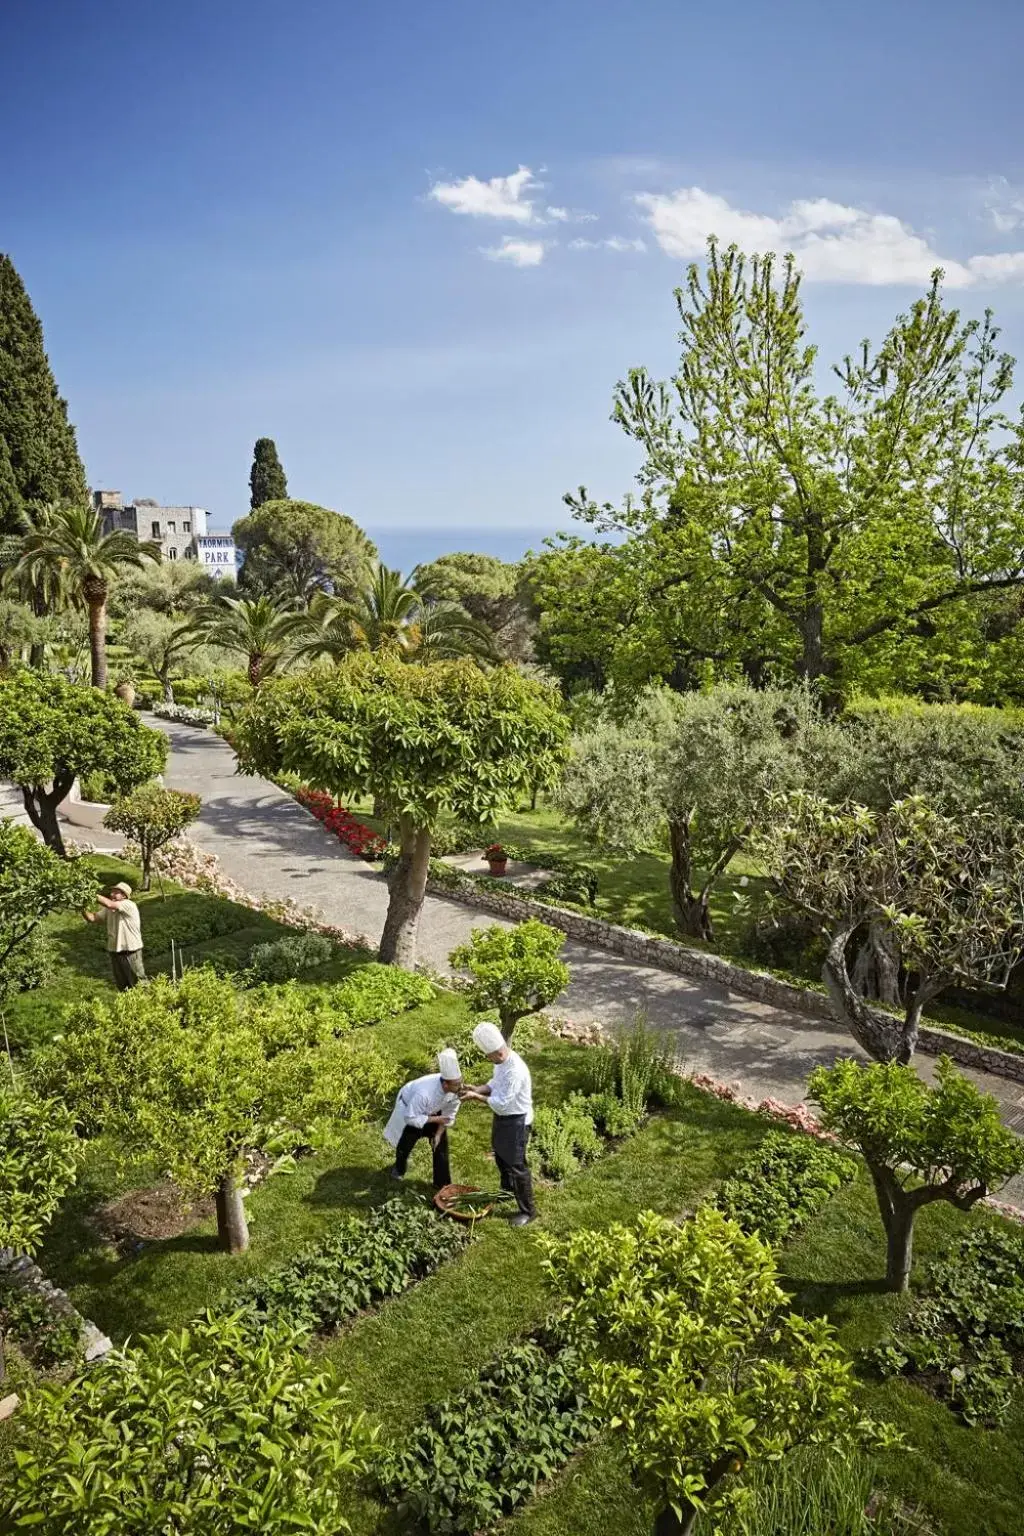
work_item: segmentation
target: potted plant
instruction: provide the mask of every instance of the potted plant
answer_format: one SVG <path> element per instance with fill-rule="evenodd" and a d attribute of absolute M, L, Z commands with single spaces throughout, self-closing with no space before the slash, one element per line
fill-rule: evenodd
<path fill-rule="evenodd" d="M 120 676 L 114 689 L 115 695 L 130 707 L 134 704 L 136 693 L 134 682 L 130 674 L 125 673 Z"/>
<path fill-rule="evenodd" d="M 501 843 L 494 843 L 485 848 L 483 855 L 489 866 L 490 876 L 503 877 L 506 873 L 508 855 Z"/>

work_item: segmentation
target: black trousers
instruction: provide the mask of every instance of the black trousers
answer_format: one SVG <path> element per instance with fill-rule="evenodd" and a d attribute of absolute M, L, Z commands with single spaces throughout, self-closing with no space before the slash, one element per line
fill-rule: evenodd
<path fill-rule="evenodd" d="M 501 1179 L 501 1189 L 514 1195 L 520 1212 L 531 1217 L 535 1215 L 532 1178 L 526 1159 L 530 1130 L 523 1115 L 503 1116 L 494 1114 L 492 1126 L 492 1148 Z"/>
<path fill-rule="evenodd" d="M 407 1169 L 410 1154 L 419 1140 L 425 1138 L 432 1138 L 437 1129 L 437 1125 L 426 1125 L 422 1127 L 407 1125 L 403 1131 L 395 1151 L 395 1171 L 403 1176 Z M 451 1183 L 449 1152 L 447 1129 L 443 1128 L 436 1144 L 432 1144 L 433 1182 L 435 1190 L 440 1189 Z"/>

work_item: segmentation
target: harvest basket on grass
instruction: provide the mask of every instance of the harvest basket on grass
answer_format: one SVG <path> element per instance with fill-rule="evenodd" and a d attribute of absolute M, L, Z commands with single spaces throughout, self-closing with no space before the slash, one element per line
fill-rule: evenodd
<path fill-rule="evenodd" d="M 503 1194 L 490 1194 L 476 1187 L 456 1184 L 450 1184 L 435 1193 L 434 1202 L 439 1211 L 456 1219 L 467 1222 L 473 1222 L 489 1215 L 498 1203 L 506 1198 Z"/>

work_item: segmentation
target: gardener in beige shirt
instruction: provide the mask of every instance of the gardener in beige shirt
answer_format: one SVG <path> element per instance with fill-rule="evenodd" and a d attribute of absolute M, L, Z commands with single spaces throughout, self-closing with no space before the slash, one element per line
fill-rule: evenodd
<path fill-rule="evenodd" d="M 112 887 L 108 896 L 98 895 L 97 900 L 106 913 L 107 949 L 110 955 L 115 985 L 119 991 L 129 989 L 146 980 L 143 962 L 143 946 L 139 908 L 131 899 L 132 887 L 128 882 L 122 881 Z M 83 916 L 90 922 L 98 921 L 103 914 L 99 911 L 95 912 L 84 911 Z"/>

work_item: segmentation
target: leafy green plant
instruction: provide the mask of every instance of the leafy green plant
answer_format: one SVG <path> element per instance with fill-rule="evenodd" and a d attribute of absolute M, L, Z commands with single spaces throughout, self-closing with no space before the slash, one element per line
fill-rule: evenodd
<path fill-rule="evenodd" d="M 535 1113 L 532 1141 L 540 1162 L 542 1172 L 552 1179 L 561 1180 L 578 1171 L 579 1167 L 600 1157 L 606 1146 L 599 1132 L 588 1099 L 577 1092 L 558 1107 L 540 1106 Z"/>
<path fill-rule="evenodd" d="M 325 936 L 312 932 L 284 936 L 286 937 L 255 946 L 250 952 L 248 966 L 250 976 L 255 983 L 281 983 L 297 977 L 329 962 L 334 957 L 335 947 Z"/>
<path fill-rule="evenodd" d="M 54 1311 L 42 1296 L 28 1288 L 7 1283 L 0 1279 L 0 1334 L 26 1347 L 31 1363 L 41 1369 L 68 1363 L 81 1356 L 82 1348 L 79 1326 L 72 1320 Z"/>
<path fill-rule="evenodd" d="M 153 782 L 140 786 L 116 800 L 104 818 L 104 826 L 124 835 L 138 846 L 140 852 L 143 890 L 150 890 L 153 859 L 156 852 L 181 834 L 199 817 L 202 802 L 198 795 L 167 788 Z"/>
<path fill-rule="evenodd" d="M 268 1324 L 256 1338 L 243 1317 L 206 1315 L 179 1332 L 151 1335 L 65 1385 L 43 1385 L 30 1393 L 14 1424 L 13 1462 L 0 1489 L 0 1523 L 8 1530 L 34 1529 L 44 1536 L 114 1536 L 114 1532 L 201 1531 L 207 1536 L 262 1536 L 269 1531 L 308 1536 L 339 1536 L 350 1529 L 345 1514 L 351 1484 L 368 1470 L 374 1455 L 374 1437 L 363 1418 L 346 1413 L 345 1389 L 322 1364 L 304 1354 L 305 1334 L 285 1324 Z"/>
<path fill-rule="evenodd" d="M 420 1427 L 382 1461 L 378 1478 L 383 1496 L 408 1520 L 415 1521 L 435 1536 L 477 1532 L 490 1527 L 530 1497 L 540 1483 L 555 1474 L 596 1430 L 581 1387 L 578 1356 L 570 1349 L 552 1356 L 541 1342 L 529 1341 L 511 1346 L 482 1372 L 476 1384 L 460 1396 L 432 1406 Z"/>
<path fill-rule="evenodd" d="M 26 1089 L 0 1085 L 0 1248 L 11 1248 L 20 1253 L 33 1253 L 64 1196 L 76 1178 L 78 1146 L 72 1115 L 60 1100 L 37 1097 Z"/>
<path fill-rule="evenodd" d="M 37 840 L 30 830 L 0 819 L 0 1005 L 6 996 L 26 988 L 39 964 L 41 953 L 36 944 L 39 924 L 53 912 L 81 906 L 90 900 L 95 890 L 95 878 L 77 861 L 67 862 Z"/>
<path fill-rule="evenodd" d="M 876 1491 L 877 1474 L 873 1462 L 865 1453 L 854 1450 L 842 1454 L 811 1448 L 794 1452 L 779 1463 L 758 1466 L 749 1480 L 749 1502 L 717 1529 L 724 1536 L 929 1536 L 930 1530 L 916 1512 L 903 1510 L 890 1498 Z M 696 1527 L 697 1536 L 710 1536 L 711 1524 L 700 1520 Z"/>
<path fill-rule="evenodd" d="M 555 1000 L 569 983 L 569 969 L 559 957 L 566 941 L 566 935 L 533 918 L 510 928 L 498 924 L 472 930 L 469 941 L 451 950 L 449 961 L 455 970 L 468 972 L 471 978 L 468 989 L 469 1005 L 479 1012 L 497 1012 L 502 1034 L 510 1043 L 520 1019 L 542 1009 Z"/>
<path fill-rule="evenodd" d="M 852 1159 L 812 1138 L 780 1131 L 769 1133 L 749 1162 L 724 1181 L 713 1198 L 715 1206 L 748 1233 L 757 1233 L 764 1242 L 777 1246 L 820 1209 L 842 1185 L 853 1178 L 857 1168 Z"/>
<path fill-rule="evenodd" d="M 871 1174 L 887 1241 L 886 1279 L 892 1290 L 907 1290 L 912 1262 L 913 1223 L 918 1210 L 927 1204 L 942 1200 L 966 1211 L 1024 1167 L 1024 1144 L 1002 1123 L 998 1103 L 957 1071 L 949 1059 L 940 1056 L 936 1068 L 937 1086 L 928 1087 L 911 1068 L 892 1062 L 863 1065 L 849 1058 L 813 1072 L 808 1089 L 820 1106 L 823 1125 L 848 1146 L 862 1152 Z"/>
<path fill-rule="evenodd" d="M 658 1035 L 648 1024 L 644 1015 L 638 1012 L 629 1029 L 622 1029 L 613 1040 L 588 1053 L 592 1092 L 599 1094 L 611 1093 L 623 1103 L 627 1114 L 643 1119 L 650 1104 L 671 1108 L 678 1096 L 680 1080 L 675 1070 L 677 1062 L 675 1048 L 670 1039 Z"/>
<path fill-rule="evenodd" d="M 412 1008 L 432 1001 L 437 995 L 435 986 L 423 976 L 376 962 L 368 962 L 354 970 L 331 990 L 333 1006 L 347 1013 L 356 1027 L 382 1022 Z"/>
<path fill-rule="evenodd" d="M 332 1330 L 342 1322 L 400 1292 L 463 1250 L 470 1234 L 462 1224 L 442 1220 L 427 1204 L 388 1200 L 365 1216 L 346 1216 L 328 1238 L 296 1255 L 287 1263 L 232 1290 L 223 1303 L 231 1311 L 242 1307 L 262 1324 L 283 1322 L 318 1334 Z"/>

